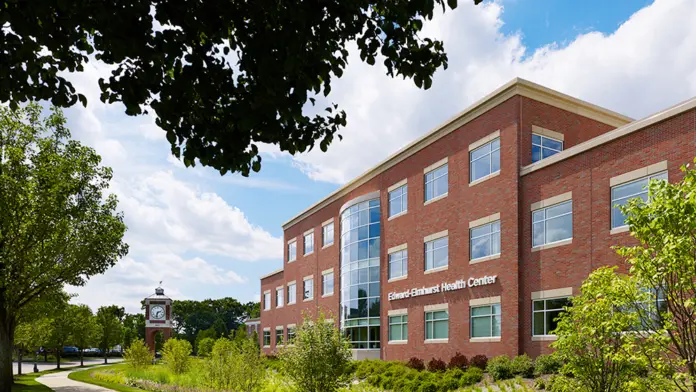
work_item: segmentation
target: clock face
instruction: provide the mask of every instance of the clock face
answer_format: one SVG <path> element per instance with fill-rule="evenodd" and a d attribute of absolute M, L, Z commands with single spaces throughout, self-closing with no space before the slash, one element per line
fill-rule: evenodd
<path fill-rule="evenodd" d="M 158 320 L 163 320 L 165 317 L 165 312 L 163 307 L 161 306 L 156 305 L 151 307 L 150 313 L 151 319 Z"/>

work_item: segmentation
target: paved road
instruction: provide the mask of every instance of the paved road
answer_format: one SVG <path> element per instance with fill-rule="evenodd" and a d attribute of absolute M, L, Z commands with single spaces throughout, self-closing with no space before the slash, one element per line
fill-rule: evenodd
<path fill-rule="evenodd" d="M 49 370 L 57 368 L 55 363 L 44 363 L 42 362 L 38 364 L 39 371 Z M 33 373 L 33 363 L 27 362 L 22 362 L 22 370 L 24 374 Z M 84 365 L 103 364 L 103 358 L 99 359 L 95 358 L 84 359 Z M 79 359 L 78 361 L 68 362 L 61 362 L 61 368 L 64 368 L 78 366 L 80 365 Z M 121 362 L 124 359 L 120 358 L 109 358 L 108 360 L 109 364 Z M 17 364 L 15 361 L 13 364 L 13 374 L 17 374 Z"/>
<path fill-rule="evenodd" d="M 42 376 L 36 379 L 40 383 L 45 385 L 56 392 L 113 392 L 112 390 L 105 388 L 72 380 L 68 379 L 68 375 L 72 371 L 67 371 L 63 372 L 55 373 Z"/>

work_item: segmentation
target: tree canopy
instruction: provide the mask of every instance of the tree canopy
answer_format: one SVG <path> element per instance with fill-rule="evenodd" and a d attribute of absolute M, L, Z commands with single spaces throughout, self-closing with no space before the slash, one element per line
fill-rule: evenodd
<path fill-rule="evenodd" d="M 70 1 L 33 0 L 4 2 L 0 14 L 0 102 L 9 102 L 12 107 L 28 100 L 50 100 L 55 106 L 68 107 L 79 101 L 86 105 L 86 97 L 67 80 L 64 71 L 81 72 L 87 62 L 97 60 L 114 67 L 111 76 L 99 80 L 102 102 L 123 102 L 127 115 L 136 115 L 152 110 L 156 118 L 156 124 L 165 131 L 173 153 L 189 167 L 197 161 L 225 173 L 231 171 L 248 175 L 251 170 L 260 171 L 259 143 L 270 143 L 291 154 L 312 149 L 317 142 L 324 152 L 347 121 L 346 114 L 332 103 L 323 110 L 312 110 L 317 95 L 330 93 L 332 79 L 341 77 L 349 59 L 348 44 L 356 41 L 361 60 L 371 64 L 382 58 L 387 75 L 411 78 L 418 87 L 430 88 L 435 70 L 448 67 L 443 42 L 420 36 L 424 21 L 431 20 L 436 9 L 456 8 L 457 0 L 270 1 L 266 0 L 238 2 L 169 0 L 99 1 L 78 0 Z"/>
<path fill-rule="evenodd" d="M 250 302 L 243 304 L 233 298 L 228 297 L 217 299 L 208 299 L 201 301 L 190 300 L 172 301 L 172 317 L 176 335 L 187 340 L 193 345 L 201 333 L 200 339 L 207 337 L 214 338 L 225 336 L 230 332 L 237 329 L 247 318 L 258 317 L 259 303 Z"/>

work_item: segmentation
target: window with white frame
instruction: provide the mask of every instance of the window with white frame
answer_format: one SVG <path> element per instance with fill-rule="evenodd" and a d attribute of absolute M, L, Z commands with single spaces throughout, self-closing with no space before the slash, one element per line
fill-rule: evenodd
<path fill-rule="evenodd" d="M 470 308 L 471 316 L 470 329 L 472 338 L 501 337 L 501 311 L 500 304 L 490 304 L 492 305 L 477 306 L 473 306 Z"/>
<path fill-rule="evenodd" d="M 277 288 L 276 291 L 276 307 L 282 307 L 284 304 L 285 299 L 284 298 L 284 289 L 282 288 Z"/>
<path fill-rule="evenodd" d="M 407 260 L 408 252 L 405 248 L 404 250 L 399 251 L 389 254 L 388 279 L 392 279 L 408 275 L 407 274 Z"/>
<path fill-rule="evenodd" d="M 293 283 L 288 285 L 288 304 L 292 304 L 296 303 L 296 284 Z"/>
<path fill-rule="evenodd" d="M 424 177 L 424 186 L 425 192 L 424 199 L 426 202 L 433 199 L 448 193 L 448 164 L 445 164 L 437 168 L 426 173 Z"/>
<path fill-rule="evenodd" d="M 425 340 L 444 339 L 448 339 L 448 321 L 449 319 L 447 310 L 441 310 L 437 311 L 431 311 L 425 312 L 425 327 L 426 331 L 425 336 Z"/>
<path fill-rule="evenodd" d="M 563 141 L 555 139 L 550 137 L 532 133 L 532 163 L 536 162 L 540 160 L 551 156 L 562 151 L 563 151 Z"/>
<path fill-rule="evenodd" d="M 611 204 L 612 208 L 611 225 L 611 229 L 621 227 L 626 225 L 625 220 L 626 216 L 621 212 L 620 207 L 626 204 L 630 199 L 639 198 L 646 202 L 648 198 L 648 185 L 651 180 L 668 180 L 668 175 L 667 171 L 658 173 L 622 184 L 611 187 Z"/>
<path fill-rule="evenodd" d="M 425 269 L 426 271 L 443 267 L 448 266 L 448 237 L 445 236 L 425 243 Z"/>
<path fill-rule="evenodd" d="M 390 217 L 406 212 L 408 203 L 407 198 L 407 185 L 404 185 L 390 192 L 389 193 L 389 217 Z"/>
<path fill-rule="evenodd" d="M 471 260 L 477 259 L 494 255 L 500 254 L 501 245 L 500 244 L 501 239 L 500 234 L 500 220 L 498 220 L 493 222 L 479 226 L 470 229 L 470 256 Z"/>
<path fill-rule="evenodd" d="M 263 346 L 270 346 L 271 342 L 271 335 L 270 330 L 264 330 L 263 333 Z"/>
<path fill-rule="evenodd" d="M 539 209 L 532 212 L 532 234 L 534 247 L 552 243 L 572 238 L 572 200 L 567 201 Z"/>
<path fill-rule="evenodd" d="M 668 304 L 664 291 L 651 289 L 642 289 L 649 295 L 649 299 L 647 301 L 636 303 L 631 311 L 638 312 L 638 318 L 637 325 L 636 325 L 630 329 L 634 331 L 654 331 L 663 326 L 664 320 L 664 314 L 669 311 Z"/>
<path fill-rule="evenodd" d="M 314 250 L 314 232 L 310 232 L 312 233 L 306 234 L 304 236 L 304 254 L 306 255 L 312 253 Z"/>
<path fill-rule="evenodd" d="M 329 272 L 331 273 L 327 273 L 323 274 L 322 279 L 322 294 L 325 295 L 330 295 L 334 293 L 334 272 Z"/>
<path fill-rule="evenodd" d="M 277 328 L 275 332 L 276 346 L 281 345 L 283 345 L 284 337 L 284 330 L 281 328 Z"/>
<path fill-rule="evenodd" d="M 470 183 L 497 172 L 500 170 L 500 139 L 497 138 L 475 149 L 470 152 Z"/>
<path fill-rule="evenodd" d="M 334 240 L 334 223 L 332 222 L 327 224 L 322 227 L 322 236 L 323 246 L 327 246 L 333 244 Z"/>
<path fill-rule="evenodd" d="M 564 311 L 564 307 L 570 305 L 569 298 L 565 297 L 560 298 L 548 299 L 533 300 L 533 335 L 537 336 L 554 335 L 554 332 L 557 326 L 557 318 Z"/>
<path fill-rule="evenodd" d="M 388 335 L 389 341 L 408 341 L 408 315 L 398 315 L 396 316 L 389 316 L 389 326 Z"/>
<path fill-rule="evenodd" d="M 305 279 L 303 283 L 304 287 L 303 288 L 303 299 L 311 299 L 314 297 L 314 293 L 313 278 L 308 278 L 310 279 Z"/>
<path fill-rule="evenodd" d="M 270 310 L 271 308 L 271 294 L 269 293 L 264 293 L 264 310 Z"/>
<path fill-rule="evenodd" d="M 288 327 L 287 330 L 287 338 L 288 344 L 292 344 L 292 342 L 295 336 L 295 327 Z"/>
<path fill-rule="evenodd" d="M 288 262 L 291 262 L 296 260 L 297 249 L 297 245 L 296 241 L 294 241 L 288 244 Z"/>

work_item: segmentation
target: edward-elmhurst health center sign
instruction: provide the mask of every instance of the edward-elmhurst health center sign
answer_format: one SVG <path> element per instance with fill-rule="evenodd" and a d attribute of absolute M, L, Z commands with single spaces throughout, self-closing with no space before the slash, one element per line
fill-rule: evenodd
<path fill-rule="evenodd" d="M 452 283 L 443 282 L 442 284 L 429 287 L 413 288 L 412 289 L 400 292 L 392 292 L 388 294 L 388 301 L 403 299 L 425 295 L 434 294 L 442 292 L 454 291 L 463 289 L 469 287 L 483 286 L 495 283 L 497 279 L 497 275 L 487 276 L 479 278 L 469 278 L 468 280 L 460 279 Z"/>

